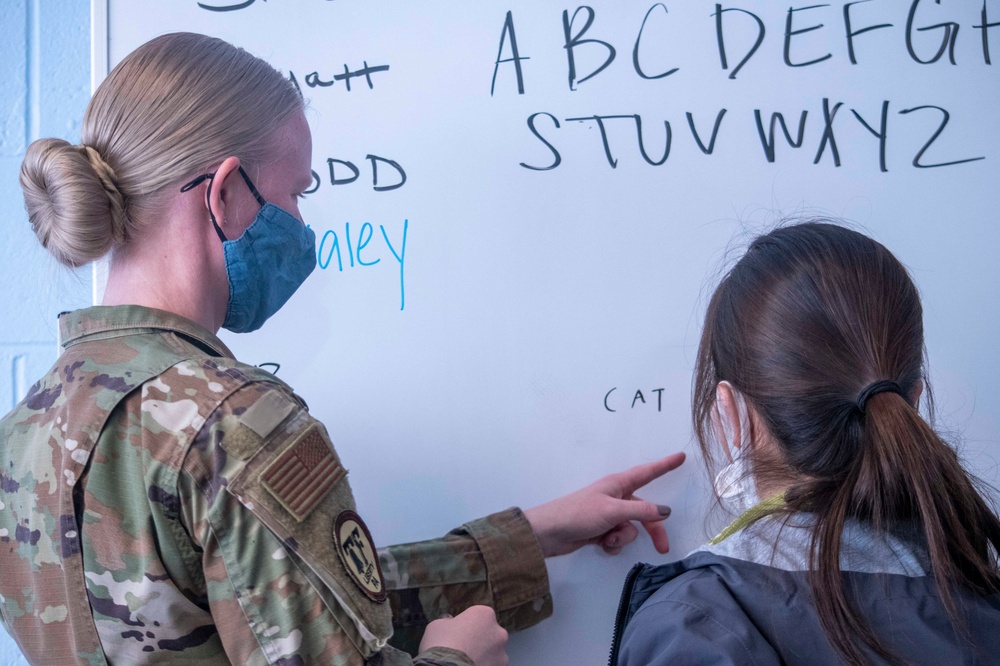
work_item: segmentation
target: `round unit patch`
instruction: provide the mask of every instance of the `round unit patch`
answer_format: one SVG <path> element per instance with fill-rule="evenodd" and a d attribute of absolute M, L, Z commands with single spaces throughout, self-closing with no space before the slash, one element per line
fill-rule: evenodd
<path fill-rule="evenodd" d="M 368 528 L 355 512 L 349 510 L 341 512 L 335 522 L 333 538 L 336 549 L 350 577 L 369 598 L 380 603 L 386 600 L 385 584 L 377 553 Z"/>

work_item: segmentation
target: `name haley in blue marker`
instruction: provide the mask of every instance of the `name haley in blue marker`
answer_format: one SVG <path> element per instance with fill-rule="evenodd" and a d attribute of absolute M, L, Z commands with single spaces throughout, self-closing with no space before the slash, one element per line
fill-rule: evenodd
<path fill-rule="evenodd" d="M 346 249 L 347 268 L 363 268 L 375 266 L 389 256 L 377 250 L 383 243 L 376 240 L 375 247 L 369 247 L 375 237 L 373 225 L 369 222 L 361 223 L 356 235 L 352 235 L 351 223 L 347 222 L 342 236 L 331 229 L 322 234 L 317 251 L 317 258 L 320 269 L 328 270 L 336 259 L 336 269 L 342 273 L 345 268 L 344 254 Z M 408 218 L 403 223 L 401 239 L 394 243 L 390 238 L 389 233 L 384 225 L 379 224 L 379 228 L 384 246 L 399 265 L 400 299 L 400 310 L 405 310 L 405 257 L 408 227 Z"/>

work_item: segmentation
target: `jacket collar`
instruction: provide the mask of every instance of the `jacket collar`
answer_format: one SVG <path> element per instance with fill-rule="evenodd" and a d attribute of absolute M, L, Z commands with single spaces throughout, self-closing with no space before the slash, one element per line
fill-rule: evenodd
<path fill-rule="evenodd" d="M 97 306 L 59 314 L 59 336 L 61 347 L 68 348 L 83 341 L 156 332 L 172 332 L 189 339 L 220 357 L 235 358 L 233 354 L 217 336 L 198 324 L 182 316 L 165 311 L 137 305 L 121 305 L 117 306 Z"/>

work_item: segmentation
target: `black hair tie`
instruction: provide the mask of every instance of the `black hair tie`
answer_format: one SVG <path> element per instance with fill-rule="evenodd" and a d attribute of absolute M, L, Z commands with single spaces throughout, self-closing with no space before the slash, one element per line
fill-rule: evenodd
<path fill-rule="evenodd" d="M 890 392 L 896 393 L 903 397 L 903 390 L 896 382 L 889 380 L 880 380 L 871 384 L 862 391 L 857 399 L 856 404 L 857 408 L 864 414 L 866 405 L 870 398 L 879 393 Z"/>

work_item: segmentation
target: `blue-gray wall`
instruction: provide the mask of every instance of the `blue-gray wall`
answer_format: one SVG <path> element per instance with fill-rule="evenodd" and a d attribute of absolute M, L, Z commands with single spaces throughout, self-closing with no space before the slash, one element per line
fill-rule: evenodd
<path fill-rule="evenodd" d="M 57 137 L 79 143 L 81 121 L 89 96 L 90 40 L 90 0 L 4 0 L 0 20 L 0 54 L 0 201 L 0 245 L 3 249 L 0 278 L 4 287 L 0 292 L 0 414 L 7 412 L 35 380 L 56 360 L 56 314 L 62 311 L 90 304 L 91 287 L 89 270 L 71 272 L 55 263 L 39 245 L 29 227 L 18 182 L 18 173 L 27 145 L 36 138 Z M 6 633 L 0 630 L 0 666 L 22 665 L 26 663 Z"/>

